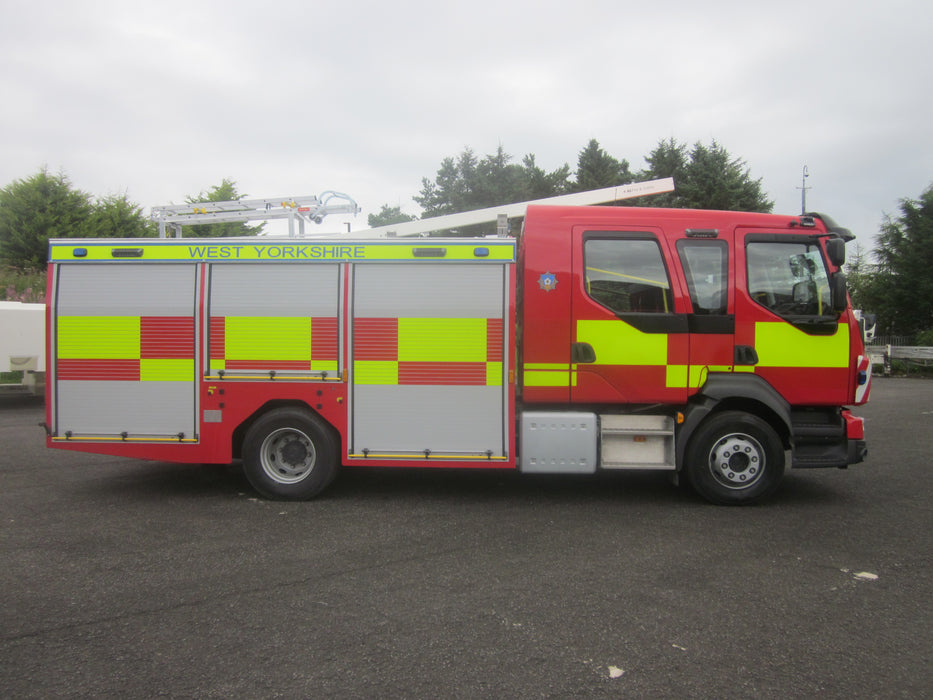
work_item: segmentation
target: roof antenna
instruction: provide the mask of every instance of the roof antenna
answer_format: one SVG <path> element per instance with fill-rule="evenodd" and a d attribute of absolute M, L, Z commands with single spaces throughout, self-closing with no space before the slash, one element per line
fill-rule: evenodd
<path fill-rule="evenodd" d="M 808 189 L 813 189 L 806 186 L 806 180 L 809 176 L 808 167 L 804 164 L 802 175 L 802 185 L 796 189 L 801 189 L 801 214 L 803 215 L 807 213 L 806 200 L 806 194 Z"/>

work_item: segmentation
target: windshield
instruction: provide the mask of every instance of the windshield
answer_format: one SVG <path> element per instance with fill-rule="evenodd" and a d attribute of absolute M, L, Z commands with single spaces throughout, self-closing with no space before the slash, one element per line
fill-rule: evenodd
<path fill-rule="evenodd" d="M 784 242 L 752 242 L 747 245 L 747 258 L 748 292 L 756 302 L 782 316 L 822 316 L 832 314 L 831 295 L 827 271 L 820 248 L 816 243 Z"/>

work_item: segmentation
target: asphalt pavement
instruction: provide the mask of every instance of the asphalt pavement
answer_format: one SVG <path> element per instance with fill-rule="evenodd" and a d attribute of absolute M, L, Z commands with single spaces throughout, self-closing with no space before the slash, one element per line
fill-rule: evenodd
<path fill-rule="evenodd" d="M 776 497 L 764 505 L 740 508 L 711 506 L 657 474 L 617 474 L 595 477 L 530 477 L 511 473 L 372 470 L 345 472 L 322 498 L 308 503 L 278 503 L 258 499 L 236 466 L 173 465 L 45 449 L 41 402 L 15 396 L 0 400 L 0 696 L 7 698 L 93 697 L 252 698 L 775 698 L 928 697 L 933 689 L 933 576 L 930 454 L 933 449 L 933 381 L 876 378 L 871 403 L 857 412 L 867 418 L 868 461 L 848 470 L 790 471 Z"/>

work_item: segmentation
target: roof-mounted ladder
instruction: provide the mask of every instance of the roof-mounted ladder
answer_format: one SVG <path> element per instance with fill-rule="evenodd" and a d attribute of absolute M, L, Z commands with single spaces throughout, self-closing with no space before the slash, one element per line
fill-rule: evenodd
<path fill-rule="evenodd" d="M 354 200 L 345 194 L 326 190 L 319 196 L 292 197 L 263 199 L 242 199 L 229 201 L 188 203 L 183 205 L 171 205 L 152 208 L 150 218 L 159 223 L 159 238 L 166 238 L 166 225 L 171 225 L 177 238 L 182 238 L 181 228 L 183 224 L 242 222 L 253 220 L 269 220 L 287 218 L 289 222 L 289 236 L 295 237 L 295 223 L 298 223 L 298 236 L 305 236 L 305 222 L 320 224 L 326 216 L 333 214 L 357 214 L 361 209 Z"/>
<path fill-rule="evenodd" d="M 507 221 L 511 218 L 524 217 L 528 205 L 573 206 L 583 206 L 601 204 L 648 195 L 675 191 L 673 178 L 659 179 L 540 199 L 511 204 L 505 204 L 477 210 L 382 226 L 354 232 L 353 238 L 378 238 L 396 236 L 416 236 L 479 224 L 497 222 L 497 231 L 499 236 L 507 236 L 508 226 Z"/>

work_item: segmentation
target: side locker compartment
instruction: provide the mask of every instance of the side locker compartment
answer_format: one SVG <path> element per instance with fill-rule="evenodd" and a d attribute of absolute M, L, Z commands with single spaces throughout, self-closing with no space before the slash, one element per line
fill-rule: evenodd
<path fill-rule="evenodd" d="M 51 332 L 55 371 L 53 426 L 54 439 L 117 438 L 124 440 L 171 439 L 187 443 L 197 441 L 196 357 L 197 269 L 194 264 L 108 264 L 82 263 L 58 265 Z"/>
<path fill-rule="evenodd" d="M 340 267 L 336 264 L 257 263 L 253 264 L 219 263 L 211 266 L 209 302 L 209 366 L 211 378 L 267 379 L 292 376 L 337 381 L 341 373 L 338 330 L 340 299 Z"/>
<path fill-rule="evenodd" d="M 509 448 L 507 417 L 508 363 L 506 356 L 508 267 L 498 263 L 368 263 L 355 265 L 351 285 L 351 426 L 350 458 L 415 459 L 472 458 L 505 459 Z"/>

